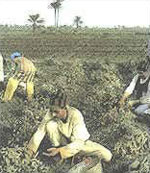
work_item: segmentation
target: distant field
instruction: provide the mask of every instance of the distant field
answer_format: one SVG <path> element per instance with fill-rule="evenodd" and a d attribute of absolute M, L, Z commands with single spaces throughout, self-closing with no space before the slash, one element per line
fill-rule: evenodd
<path fill-rule="evenodd" d="M 62 57 L 66 56 L 69 57 L 94 58 L 98 58 L 121 59 L 121 60 L 130 59 L 140 58 L 146 56 L 147 52 L 146 44 L 149 37 L 146 29 L 135 28 L 127 29 L 126 28 L 122 29 L 97 29 L 99 28 L 91 29 L 78 29 L 80 30 L 72 29 L 65 29 L 63 28 L 58 30 L 54 29 L 47 29 L 39 30 L 34 35 L 31 30 L 13 30 L 4 28 L 6 29 L 0 30 L 0 50 L 7 58 L 12 52 L 17 50 L 21 52 L 26 56 L 34 59 L 39 58 L 50 56 L 57 56 Z"/>

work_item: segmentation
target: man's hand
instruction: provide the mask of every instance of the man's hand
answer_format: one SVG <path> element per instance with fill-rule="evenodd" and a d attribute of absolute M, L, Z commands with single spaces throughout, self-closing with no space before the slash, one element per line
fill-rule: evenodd
<path fill-rule="evenodd" d="M 27 155 L 26 156 L 31 159 L 34 155 L 34 153 L 31 149 L 27 149 L 26 152 Z"/>
<path fill-rule="evenodd" d="M 60 150 L 60 148 L 51 148 L 47 149 L 49 156 L 54 156 L 58 154 L 59 154 Z"/>
<path fill-rule="evenodd" d="M 140 103 L 145 104 L 150 104 L 150 97 L 144 97 L 140 98 Z"/>
<path fill-rule="evenodd" d="M 125 91 L 122 97 L 119 102 L 119 106 L 120 108 L 124 106 L 125 104 L 126 99 L 130 96 L 130 93 L 126 92 Z"/>
<path fill-rule="evenodd" d="M 128 102 L 128 106 L 130 109 L 136 104 L 140 103 L 140 101 L 138 100 L 132 100 Z"/>
<path fill-rule="evenodd" d="M 119 106 L 120 108 L 124 106 L 125 104 L 125 99 L 123 98 L 121 98 L 119 102 Z"/>

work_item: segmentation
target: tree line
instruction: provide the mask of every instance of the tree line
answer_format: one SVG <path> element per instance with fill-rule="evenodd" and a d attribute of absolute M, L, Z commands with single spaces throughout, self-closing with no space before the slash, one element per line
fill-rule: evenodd
<path fill-rule="evenodd" d="M 59 21 L 60 9 L 62 6 L 62 2 L 65 0 L 54 0 L 54 2 L 52 2 L 48 5 L 48 9 L 53 9 L 54 11 L 54 23 L 55 27 L 59 27 Z M 45 21 L 44 19 L 40 17 L 40 14 L 37 14 L 33 15 L 29 15 L 28 21 L 31 23 L 33 30 L 34 33 L 35 31 L 39 25 L 43 24 Z M 83 23 L 83 21 L 82 21 L 80 16 L 75 16 L 75 17 L 73 21 L 73 25 L 77 28 L 81 27 L 81 26 Z"/>

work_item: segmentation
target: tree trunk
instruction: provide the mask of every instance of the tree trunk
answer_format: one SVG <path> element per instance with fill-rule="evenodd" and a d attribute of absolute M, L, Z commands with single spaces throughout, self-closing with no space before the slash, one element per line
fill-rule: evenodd
<path fill-rule="evenodd" d="M 55 7 L 54 12 L 54 17 L 55 23 L 55 27 L 57 27 L 57 11 Z"/>
<path fill-rule="evenodd" d="M 57 10 L 57 25 L 56 25 L 58 28 L 59 24 L 59 7 Z"/>
<path fill-rule="evenodd" d="M 36 28 L 36 24 L 34 22 L 33 27 L 33 33 L 35 33 Z"/>
<path fill-rule="evenodd" d="M 79 27 L 79 22 L 77 20 L 76 25 L 78 29 Z"/>

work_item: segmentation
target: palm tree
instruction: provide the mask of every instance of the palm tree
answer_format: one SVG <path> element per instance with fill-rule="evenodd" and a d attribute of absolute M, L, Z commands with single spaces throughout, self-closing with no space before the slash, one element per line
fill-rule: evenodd
<path fill-rule="evenodd" d="M 35 31 L 38 26 L 39 25 L 43 23 L 44 23 L 44 19 L 41 18 L 40 20 L 40 14 L 36 14 L 34 15 L 29 15 L 29 17 L 28 21 L 32 23 L 33 32 L 35 32 Z"/>
<path fill-rule="evenodd" d="M 75 16 L 74 21 L 74 26 L 75 24 L 77 29 L 78 28 L 82 26 L 80 25 L 84 22 L 82 21 L 80 16 Z"/>
<path fill-rule="evenodd" d="M 50 4 L 48 7 L 49 8 L 53 8 L 54 10 L 54 16 L 55 26 L 58 27 L 59 19 L 59 12 L 62 5 L 62 3 L 61 2 L 65 0 L 57 0 L 51 3 Z"/>

